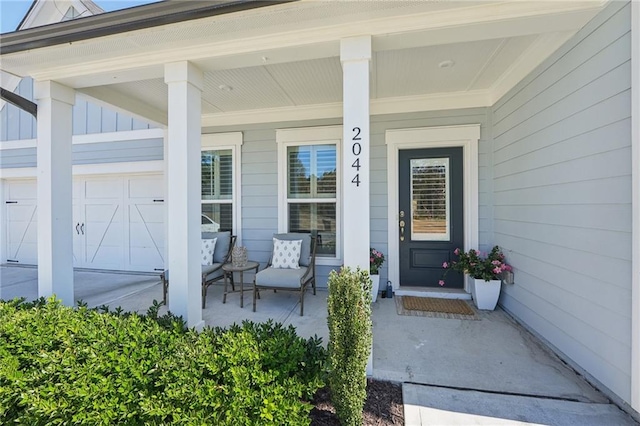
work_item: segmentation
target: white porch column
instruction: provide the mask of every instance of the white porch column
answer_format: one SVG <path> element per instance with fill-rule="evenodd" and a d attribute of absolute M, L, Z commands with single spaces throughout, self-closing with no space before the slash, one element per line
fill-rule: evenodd
<path fill-rule="evenodd" d="M 165 64 L 165 82 L 168 86 L 168 105 L 167 156 L 165 160 L 167 169 L 168 227 L 167 239 L 168 251 L 168 267 L 170 272 L 169 299 L 169 308 L 174 314 L 183 316 L 189 327 L 202 327 L 201 264 L 200 260 L 201 222 L 200 217 L 201 189 L 201 94 L 203 82 L 203 73 L 196 67 L 187 61 Z"/>
<path fill-rule="evenodd" d="M 55 294 L 65 305 L 74 306 L 72 210 L 72 107 L 75 102 L 75 90 L 52 81 L 36 81 L 34 87 L 34 96 L 38 104 L 37 131 L 37 147 L 38 263 L 38 294 L 45 297 Z"/>
<path fill-rule="evenodd" d="M 342 150 L 343 162 L 343 239 L 344 265 L 354 268 L 359 267 L 363 270 L 369 271 L 370 223 L 370 142 L 369 77 L 371 54 L 371 36 L 363 36 L 341 40 L 340 51 L 343 70 L 343 146 Z"/>

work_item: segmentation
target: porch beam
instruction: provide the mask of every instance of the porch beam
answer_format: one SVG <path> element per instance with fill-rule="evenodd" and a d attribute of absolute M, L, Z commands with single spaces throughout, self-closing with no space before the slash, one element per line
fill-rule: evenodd
<path fill-rule="evenodd" d="M 169 300 L 169 308 L 174 314 L 182 316 L 190 327 L 201 328 L 204 324 L 202 316 L 200 249 L 201 234 L 200 227 L 200 197 L 201 175 L 200 163 L 201 151 L 201 94 L 203 86 L 203 73 L 198 68 L 188 61 L 165 64 L 165 82 L 168 87 L 168 118 L 166 158 L 167 170 L 167 208 L 168 230 L 167 235 L 168 257 L 168 267 L 170 271 Z"/>
<path fill-rule="evenodd" d="M 72 108 L 75 102 L 75 90 L 53 81 L 36 81 L 34 85 L 34 96 L 38 105 L 37 134 L 37 189 L 38 221 L 37 225 L 38 239 L 38 295 L 43 298 L 55 294 L 65 305 L 74 306 L 72 210 Z"/>
<path fill-rule="evenodd" d="M 90 87 L 77 90 L 79 95 L 83 98 L 90 100 L 92 102 L 131 116 L 144 121 L 151 122 L 162 127 L 167 126 L 167 113 L 150 104 L 130 96 L 115 91 L 104 86 Z"/>
<path fill-rule="evenodd" d="M 368 272 L 369 268 L 370 224 L 370 124 L 370 64 L 372 51 L 370 35 L 340 40 L 340 55 L 343 71 L 343 141 L 342 154 L 343 188 L 343 241 L 344 265 L 354 268 L 359 268 Z"/>

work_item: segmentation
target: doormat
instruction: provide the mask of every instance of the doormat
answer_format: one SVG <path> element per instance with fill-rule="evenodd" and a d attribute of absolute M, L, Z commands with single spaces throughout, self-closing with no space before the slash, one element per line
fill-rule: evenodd
<path fill-rule="evenodd" d="M 477 320 L 480 319 L 474 310 L 467 301 L 458 299 L 448 299 L 406 296 L 396 296 L 396 310 L 399 315 L 431 317 L 438 318 Z"/>

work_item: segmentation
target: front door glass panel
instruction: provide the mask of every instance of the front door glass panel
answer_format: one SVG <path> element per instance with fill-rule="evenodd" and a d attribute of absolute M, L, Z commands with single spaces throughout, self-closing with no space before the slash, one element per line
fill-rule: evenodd
<path fill-rule="evenodd" d="M 449 241 L 451 236 L 450 227 L 450 217 L 449 200 L 450 196 L 449 173 L 449 158 L 418 158 L 410 160 L 411 178 L 411 218 L 412 222 L 411 231 L 411 239 L 415 241 Z"/>

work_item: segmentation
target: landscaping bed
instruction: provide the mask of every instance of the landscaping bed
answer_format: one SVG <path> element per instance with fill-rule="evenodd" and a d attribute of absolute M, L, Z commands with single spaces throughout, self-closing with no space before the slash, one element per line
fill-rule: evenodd
<path fill-rule="evenodd" d="M 48 425 L 52 424 L 123 425 L 207 424 L 226 425 L 340 425 L 330 394 L 327 377 L 328 355 L 319 338 L 303 339 L 297 336 L 294 328 L 271 322 L 258 324 L 249 322 L 227 328 L 206 328 L 200 332 L 187 329 L 182 319 L 169 314 L 158 316 L 159 305 L 155 303 L 145 315 L 110 310 L 106 307 L 88 309 L 85 305 L 70 309 L 54 299 L 33 301 L 0 301 L 0 424 Z M 403 425 L 401 385 L 368 379 L 363 414 L 364 425 Z"/>
<path fill-rule="evenodd" d="M 396 425 L 404 425 L 404 414 L 401 385 L 391 382 L 368 379 L 367 384 L 367 398 L 365 402 L 363 413 L 363 426 L 370 426 L 377 425 L 381 426 Z M 312 420 L 311 426 L 340 426 L 335 410 L 331 402 L 329 389 L 326 387 L 319 390 L 316 394 L 312 402 L 315 405 L 310 414 Z"/>

